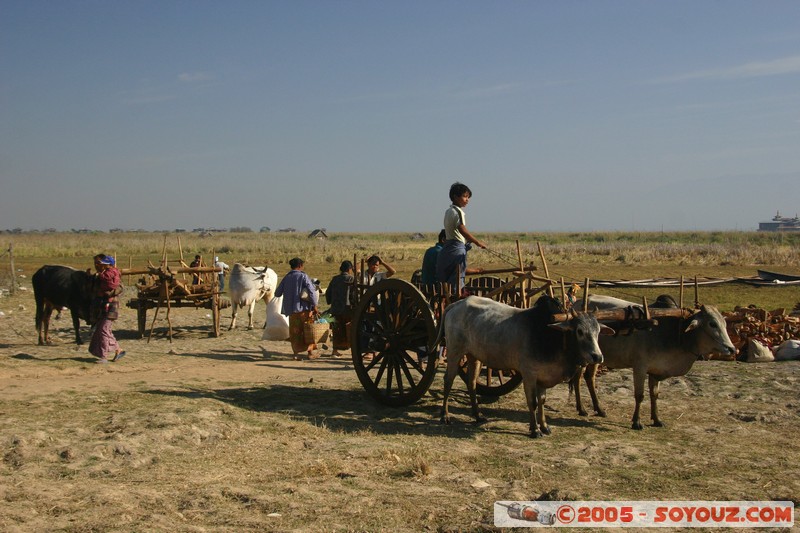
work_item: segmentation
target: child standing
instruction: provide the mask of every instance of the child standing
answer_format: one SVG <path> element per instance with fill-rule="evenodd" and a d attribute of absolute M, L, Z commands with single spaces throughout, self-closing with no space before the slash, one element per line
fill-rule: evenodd
<path fill-rule="evenodd" d="M 444 220 L 444 226 L 446 241 L 437 259 L 436 277 L 437 281 L 450 283 L 454 290 L 454 294 L 461 294 L 467 269 L 467 253 L 473 244 L 483 249 L 486 245 L 473 236 L 467 229 L 464 210 L 473 194 L 467 185 L 456 181 L 451 186 L 449 193 L 450 199 L 452 203 L 445 213 Z"/>

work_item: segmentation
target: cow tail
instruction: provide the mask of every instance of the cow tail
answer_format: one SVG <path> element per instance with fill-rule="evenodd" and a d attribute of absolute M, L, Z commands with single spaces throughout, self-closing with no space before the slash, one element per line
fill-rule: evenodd
<path fill-rule="evenodd" d="M 35 319 L 35 325 L 37 332 L 40 329 L 42 322 L 44 302 L 41 288 L 38 286 L 41 282 L 40 278 L 36 275 L 38 272 L 32 277 L 32 284 L 34 293 L 34 297 L 36 306 Z"/>

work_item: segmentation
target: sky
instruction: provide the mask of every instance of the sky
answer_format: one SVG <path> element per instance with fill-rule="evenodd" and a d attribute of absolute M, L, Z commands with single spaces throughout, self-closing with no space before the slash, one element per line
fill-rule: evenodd
<path fill-rule="evenodd" d="M 777 213 L 794 217 L 800 210 L 800 3 L 794 0 L 546 1 L 404 0 L 400 1 L 302 0 L 0 0 L 0 229 L 135 229 L 156 230 L 239 227 L 347 232 L 439 232 L 452 182 L 465 182 L 474 193 L 465 215 L 470 232 L 754 230 Z"/>

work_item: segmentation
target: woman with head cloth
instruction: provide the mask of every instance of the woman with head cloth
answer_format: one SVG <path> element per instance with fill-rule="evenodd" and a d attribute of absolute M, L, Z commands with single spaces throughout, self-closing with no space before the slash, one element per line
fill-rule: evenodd
<path fill-rule="evenodd" d="M 97 310 L 92 316 L 97 320 L 92 335 L 88 352 L 98 357 L 97 363 L 107 363 L 109 355 L 113 354 L 113 361 L 117 361 L 125 355 L 125 351 L 120 346 L 112 332 L 112 323 L 118 316 L 118 295 L 122 292 L 120 271 L 116 268 L 114 258 L 104 254 L 99 254 L 94 257 L 94 265 L 97 272 L 96 277 L 96 291 L 93 297 L 93 308 Z"/>

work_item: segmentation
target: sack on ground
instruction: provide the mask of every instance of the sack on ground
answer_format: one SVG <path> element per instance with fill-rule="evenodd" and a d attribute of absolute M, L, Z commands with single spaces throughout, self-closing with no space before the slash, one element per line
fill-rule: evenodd
<path fill-rule="evenodd" d="M 280 313 L 283 297 L 273 297 L 267 305 L 267 315 L 266 326 L 262 336 L 262 340 L 269 340 L 284 341 L 289 338 L 289 323 L 288 318 Z"/>

